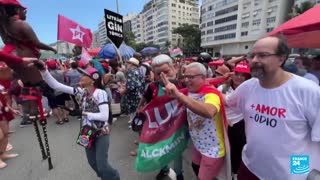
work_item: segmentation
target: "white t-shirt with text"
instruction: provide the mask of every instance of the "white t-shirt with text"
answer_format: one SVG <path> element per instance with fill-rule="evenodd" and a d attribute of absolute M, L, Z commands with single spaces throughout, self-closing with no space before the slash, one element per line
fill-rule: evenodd
<path fill-rule="evenodd" d="M 235 92 L 226 97 L 226 101 L 227 106 L 236 110 L 244 115 L 245 125 L 245 130 L 247 141 L 242 153 L 242 160 L 249 170 L 261 179 L 274 180 L 305 180 L 308 174 L 291 174 L 290 163 L 290 156 L 297 155 L 308 155 L 310 170 L 315 169 L 320 170 L 320 87 L 308 80 L 292 74 L 292 78 L 279 87 L 271 89 L 262 88 L 257 78 L 253 78 L 245 82 L 238 87 Z"/>

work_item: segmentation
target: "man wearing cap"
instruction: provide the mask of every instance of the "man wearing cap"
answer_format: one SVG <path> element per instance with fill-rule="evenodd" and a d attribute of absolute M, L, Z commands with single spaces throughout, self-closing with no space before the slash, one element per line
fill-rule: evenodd
<path fill-rule="evenodd" d="M 140 61 L 135 58 L 130 58 L 127 62 L 126 67 L 128 71 L 127 74 L 127 80 L 126 84 L 119 84 L 120 86 L 119 90 L 120 94 L 125 95 L 125 100 L 126 102 L 124 108 L 124 113 L 128 115 L 130 115 L 130 119 L 131 121 L 134 117 L 134 113 L 135 113 L 139 103 L 140 99 L 145 87 L 145 80 L 138 68 L 140 63 L 138 62 Z"/>
<path fill-rule="evenodd" d="M 51 108 L 53 113 L 57 119 L 56 124 L 61 125 L 65 123 L 65 122 L 69 122 L 68 116 L 68 112 L 62 108 L 65 106 L 66 96 L 68 96 L 68 95 L 62 92 L 55 90 L 54 92 L 54 96 L 48 98 L 48 102 L 50 107 Z M 59 83 L 65 84 L 64 77 L 64 75 L 62 71 L 58 69 L 58 65 L 56 61 L 54 60 L 50 60 L 47 62 L 47 66 L 50 73 Z"/>
<path fill-rule="evenodd" d="M 282 68 L 289 53 L 289 49 L 285 40 L 280 37 L 266 37 L 259 40 L 254 44 L 252 52 L 248 57 L 253 78 L 243 83 L 232 93 L 226 96 L 226 106 L 244 115 L 245 129 L 247 141 L 242 153 L 242 162 L 238 174 L 238 180 L 250 180 L 263 179 L 282 180 L 286 179 L 295 180 L 304 180 L 312 169 L 320 170 L 320 113 L 319 109 L 320 105 L 320 88 L 314 83 L 302 77 L 286 72 Z"/>

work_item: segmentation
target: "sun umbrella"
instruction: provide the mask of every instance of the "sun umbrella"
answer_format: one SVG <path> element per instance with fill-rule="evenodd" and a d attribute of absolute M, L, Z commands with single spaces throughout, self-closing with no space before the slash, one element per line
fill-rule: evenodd
<path fill-rule="evenodd" d="M 108 43 L 102 48 L 98 54 L 98 55 L 100 58 L 109 59 L 113 59 L 117 57 L 117 52 L 114 46 L 110 43 Z M 131 58 L 135 52 L 135 51 L 132 47 L 128 46 L 127 45 L 123 43 L 119 48 L 119 51 L 121 56 L 123 60 L 127 60 Z"/>
<path fill-rule="evenodd" d="M 152 54 L 160 52 L 159 51 L 159 49 L 154 47 L 146 47 L 142 49 L 141 52 L 141 53 L 146 54 Z"/>
<path fill-rule="evenodd" d="M 320 46 L 320 18 L 319 14 L 320 10 L 320 5 L 317 5 L 310 9 L 304 13 L 284 23 L 278 27 L 268 34 L 269 36 L 279 34 L 284 35 L 287 40 L 288 44 L 290 47 L 301 48 L 319 48 Z"/>

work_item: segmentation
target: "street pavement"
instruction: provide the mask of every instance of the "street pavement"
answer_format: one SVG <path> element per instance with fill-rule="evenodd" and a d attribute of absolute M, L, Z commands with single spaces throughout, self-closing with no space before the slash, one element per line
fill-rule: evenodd
<path fill-rule="evenodd" d="M 34 130 L 33 125 L 23 128 L 19 128 L 20 119 L 14 120 L 10 125 L 15 132 L 11 134 L 9 139 L 14 148 L 12 152 L 18 153 L 20 156 L 15 159 L 7 161 L 8 166 L 4 169 L 0 170 L 0 180 L 98 180 L 95 173 L 89 166 L 87 162 L 84 149 L 80 146 L 76 144 L 76 140 L 79 130 L 79 122 L 75 117 L 70 117 L 70 122 L 60 126 L 55 124 L 55 120 L 51 117 L 49 118 L 47 128 L 51 153 L 54 169 L 48 172 L 48 165 L 47 161 L 42 161 L 39 145 Z M 134 168 L 135 158 L 129 155 L 130 151 L 137 147 L 133 142 L 138 138 L 137 134 L 128 129 L 127 117 L 118 118 L 112 129 L 110 142 L 109 155 L 109 161 L 111 165 L 119 171 L 122 180 L 153 180 L 158 172 L 146 173 L 137 173 Z M 191 155 L 190 148 L 185 151 L 183 160 L 184 166 L 184 176 L 186 180 L 196 179 L 192 172 L 191 163 Z M 42 132 L 41 125 L 40 128 Z"/>

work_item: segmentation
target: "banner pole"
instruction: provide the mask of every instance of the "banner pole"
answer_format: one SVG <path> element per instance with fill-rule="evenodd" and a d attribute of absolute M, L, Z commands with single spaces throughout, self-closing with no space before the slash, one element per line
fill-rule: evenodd
<path fill-rule="evenodd" d="M 119 61 L 122 62 L 122 57 L 119 50 L 116 46 L 111 40 L 111 38 L 110 40 L 108 36 L 107 39 L 107 40 L 111 41 L 110 42 L 116 50 L 116 52 L 119 58 Z"/>
<path fill-rule="evenodd" d="M 119 15 L 119 7 L 118 0 L 116 0 L 117 12 Z"/>

